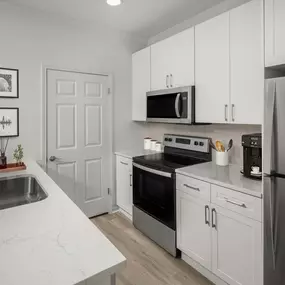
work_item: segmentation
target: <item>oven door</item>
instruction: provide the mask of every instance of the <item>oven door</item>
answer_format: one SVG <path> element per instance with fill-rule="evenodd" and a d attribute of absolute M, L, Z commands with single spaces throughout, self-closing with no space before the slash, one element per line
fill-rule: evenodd
<path fill-rule="evenodd" d="M 185 123 L 190 124 L 194 122 L 194 97 L 194 93 L 191 87 L 185 87 L 183 88 L 179 88 L 150 92 L 147 93 L 147 121 L 152 122 L 177 123 Z"/>
<path fill-rule="evenodd" d="M 170 228 L 175 230 L 176 226 L 175 203 L 175 176 L 174 174 L 157 170 L 141 165 L 133 163 L 133 202 L 136 207 L 145 212 Z"/>

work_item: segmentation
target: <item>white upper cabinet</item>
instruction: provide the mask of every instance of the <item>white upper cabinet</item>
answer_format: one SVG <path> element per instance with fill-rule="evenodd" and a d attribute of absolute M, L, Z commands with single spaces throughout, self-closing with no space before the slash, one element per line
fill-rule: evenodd
<path fill-rule="evenodd" d="M 229 120 L 229 98 L 230 86 L 229 75 L 230 71 L 229 38 L 229 13 L 225 13 L 196 26 L 195 31 L 195 58 L 196 104 L 196 122 L 201 123 L 227 123 Z"/>
<path fill-rule="evenodd" d="M 262 0 L 254 0 L 230 11 L 230 122 L 240 124 L 262 124 L 264 88 L 264 59 L 263 36 L 263 5 Z"/>
<path fill-rule="evenodd" d="M 148 47 L 132 55 L 132 120 L 137 121 L 146 121 L 146 94 L 150 89 L 150 47 Z"/>
<path fill-rule="evenodd" d="M 262 285 L 262 243 L 261 239 L 262 225 L 261 223 L 220 207 L 212 205 L 212 210 L 214 213 L 214 219 L 213 223 L 215 226 L 212 233 L 212 272 L 230 285 Z"/>
<path fill-rule="evenodd" d="M 182 86 L 194 85 L 194 28 L 191 28 L 176 35 L 166 39 L 151 46 L 151 90 L 157 90 Z"/>
<path fill-rule="evenodd" d="M 265 64 L 267 67 L 270 66 L 285 64 L 285 35 L 284 31 L 285 23 L 285 0 L 265 0 Z"/>

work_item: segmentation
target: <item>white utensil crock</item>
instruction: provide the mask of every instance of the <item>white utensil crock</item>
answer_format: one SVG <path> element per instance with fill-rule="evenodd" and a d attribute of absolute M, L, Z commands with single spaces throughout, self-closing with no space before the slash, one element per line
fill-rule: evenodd
<path fill-rule="evenodd" d="M 220 152 L 216 151 L 216 165 L 221 166 L 228 166 L 229 164 L 229 153 L 227 152 Z"/>

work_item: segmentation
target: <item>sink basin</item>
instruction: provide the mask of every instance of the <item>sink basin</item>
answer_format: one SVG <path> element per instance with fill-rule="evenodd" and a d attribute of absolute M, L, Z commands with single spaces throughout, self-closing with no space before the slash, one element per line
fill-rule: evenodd
<path fill-rule="evenodd" d="M 0 179 L 0 210 L 15 207 L 22 205 L 34 203 L 45 199 L 48 197 L 47 193 L 43 189 L 35 177 L 31 176 L 19 176 L 15 177 L 11 177 L 5 178 Z"/>

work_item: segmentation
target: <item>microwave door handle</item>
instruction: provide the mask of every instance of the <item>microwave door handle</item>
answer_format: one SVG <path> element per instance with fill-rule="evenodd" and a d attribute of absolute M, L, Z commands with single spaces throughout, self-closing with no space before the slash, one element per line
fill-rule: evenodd
<path fill-rule="evenodd" d="M 176 116 L 179 118 L 181 118 L 181 116 L 179 108 L 179 102 L 181 97 L 181 93 L 178 93 L 176 97 L 175 104 L 175 108 Z"/>

